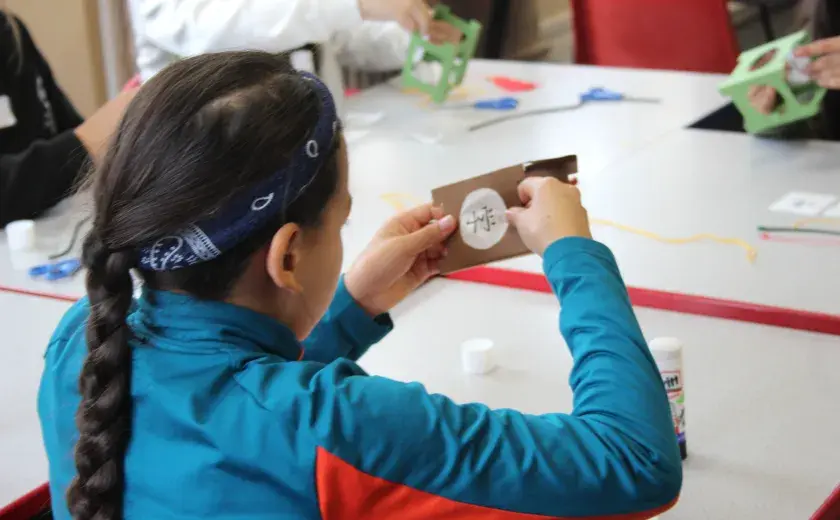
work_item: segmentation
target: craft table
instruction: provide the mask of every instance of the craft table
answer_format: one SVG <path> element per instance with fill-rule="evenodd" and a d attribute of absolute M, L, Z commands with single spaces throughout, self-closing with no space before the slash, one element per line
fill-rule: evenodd
<path fill-rule="evenodd" d="M 685 353 L 688 457 L 685 466 L 684 488 L 679 505 L 662 520 L 804 520 L 818 507 L 838 481 L 840 420 L 823 401 L 840 393 L 840 378 L 835 376 L 840 357 L 836 337 L 644 309 L 637 312 L 647 337 L 676 335 L 687 342 Z M 572 362 L 557 329 L 558 305 L 552 296 L 449 281 L 435 281 L 395 311 L 396 330 L 360 361 L 364 369 L 399 380 L 423 382 L 430 391 L 444 393 L 459 402 L 480 401 L 494 407 L 513 407 L 531 413 L 571 411 L 571 394 L 567 381 Z M 0 345 L 0 395 L 4 396 L 0 420 L 0 475 L 0 505 L 46 481 L 47 468 L 34 407 L 42 364 L 42 355 L 53 325 L 69 304 L 0 293 L 6 339 Z M 489 337 L 495 341 L 500 368 L 485 377 L 463 375 L 460 367 L 459 344 L 472 337 Z"/>
<path fill-rule="evenodd" d="M 561 65 L 473 60 L 462 90 L 471 100 L 508 95 L 485 80 L 492 75 L 508 76 L 538 83 L 540 89 L 519 94 L 523 110 L 575 104 L 581 93 L 597 85 L 640 97 L 661 99 L 661 103 L 592 103 L 580 109 L 513 121 L 470 133 L 465 127 L 505 113 L 434 109 L 417 96 L 405 93 L 390 83 L 349 98 L 345 126 L 351 154 L 351 188 L 356 202 L 350 224 L 345 231 L 346 260 L 348 264 L 393 209 L 380 198 L 388 192 L 408 193 L 420 200 L 427 200 L 433 187 L 530 159 L 576 153 L 580 158 L 583 173 L 590 174 L 659 144 L 663 138 L 681 129 L 726 102 L 715 90 L 722 77 L 713 75 Z M 30 280 L 25 271 L 14 267 L 33 262 L 28 258 L 12 257 L 0 230 L 0 288 L 79 297 L 84 291 L 81 275 L 70 281 L 52 283 Z M 76 223 L 88 213 L 83 199 L 62 204 L 38 222 L 40 260 L 46 260 L 47 253 L 63 250 Z M 381 118 L 372 124 L 364 122 L 377 114 Z M 427 141 L 435 138 L 443 139 L 436 144 Z"/>

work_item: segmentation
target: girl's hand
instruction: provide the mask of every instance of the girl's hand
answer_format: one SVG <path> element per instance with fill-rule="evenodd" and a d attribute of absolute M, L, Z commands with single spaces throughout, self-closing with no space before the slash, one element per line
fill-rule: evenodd
<path fill-rule="evenodd" d="M 818 58 L 808 66 L 808 72 L 812 79 L 819 85 L 825 88 L 832 89 L 840 89 L 840 37 L 834 37 L 816 41 L 799 47 L 795 52 L 796 56 L 801 57 Z"/>
<path fill-rule="evenodd" d="M 391 219 L 382 227 L 345 276 L 345 284 L 349 293 L 368 314 L 375 316 L 387 312 L 427 280 L 438 273 L 438 261 L 445 253 L 443 243 L 456 229 L 456 220 L 451 216 L 445 216 L 441 208 L 427 204 L 399 214 Z"/>
<path fill-rule="evenodd" d="M 764 85 L 760 86 L 751 86 L 748 93 L 748 97 L 751 105 L 758 111 L 763 114 L 770 114 L 776 107 L 778 97 L 776 90 L 772 87 Z"/>
<path fill-rule="evenodd" d="M 541 256 L 551 243 L 563 238 L 572 237 L 591 238 L 588 216 L 586 211 L 581 204 L 580 193 L 576 187 L 564 183 L 552 177 L 529 177 L 520 183 L 518 190 L 520 198 L 525 207 L 511 208 L 507 211 L 507 218 L 516 229 L 525 245 L 533 252 Z"/>
<path fill-rule="evenodd" d="M 380 21 L 396 21 L 408 32 L 418 32 L 423 35 L 428 35 L 432 21 L 432 11 L 428 3 L 423 0 L 358 0 L 359 9 L 363 20 Z"/>

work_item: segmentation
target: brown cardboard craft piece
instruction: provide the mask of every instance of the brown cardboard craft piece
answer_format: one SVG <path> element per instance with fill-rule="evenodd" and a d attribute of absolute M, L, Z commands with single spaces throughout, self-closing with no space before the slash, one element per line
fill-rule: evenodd
<path fill-rule="evenodd" d="M 522 206 L 518 194 L 518 184 L 528 176 L 552 176 L 564 182 L 570 182 L 570 176 L 577 173 L 577 157 L 575 155 L 519 164 L 432 190 L 434 204 L 443 206 L 444 211 L 459 220 L 459 227 L 447 243 L 448 254 L 440 263 L 441 273 L 445 274 L 472 267 L 529 253 L 515 229 L 506 223 L 502 208 L 489 207 L 479 202 L 477 206 L 471 203 L 467 196 L 473 197 L 476 191 L 485 188 L 497 193 L 506 208 Z M 466 242 L 475 240 L 473 236 L 484 234 L 488 242 L 493 242 L 493 232 L 499 233 L 506 225 L 506 229 L 496 243 L 484 249 L 471 246 Z M 498 199 L 491 194 L 491 198 Z"/>

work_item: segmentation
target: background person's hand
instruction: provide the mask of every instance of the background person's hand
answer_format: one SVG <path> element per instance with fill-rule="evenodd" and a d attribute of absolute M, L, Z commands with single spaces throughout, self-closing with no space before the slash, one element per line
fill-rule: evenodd
<path fill-rule="evenodd" d="M 75 129 L 76 136 L 86 149 L 95 162 L 103 155 L 108 141 L 119 125 L 125 110 L 138 91 L 138 88 L 132 88 L 124 91 L 101 107 L 91 116 Z"/>
<path fill-rule="evenodd" d="M 444 242 L 457 227 L 454 217 L 445 215 L 441 208 L 427 204 L 399 214 L 389 220 L 377 233 L 345 276 L 345 284 L 349 293 L 368 314 L 374 316 L 387 312 L 431 277 L 439 273 L 438 262 L 445 253 Z"/>
<path fill-rule="evenodd" d="M 451 43 L 456 44 L 460 42 L 463 37 L 462 32 L 454 26 L 444 21 L 433 20 L 430 24 L 430 28 L 428 34 L 429 40 L 432 44 L 439 45 L 445 43 Z"/>
<path fill-rule="evenodd" d="M 363 19 L 373 21 L 395 21 L 409 32 L 417 31 L 423 35 L 428 35 L 432 21 L 432 10 L 427 2 L 423 0 L 358 0 L 359 9 Z"/>
<path fill-rule="evenodd" d="M 816 58 L 808 67 L 807 71 L 811 78 L 819 85 L 825 88 L 832 89 L 840 89 L 840 37 L 834 37 L 815 41 L 797 48 L 794 53 L 796 57 L 803 57 Z"/>
<path fill-rule="evenodd" d="M 576 187 L 564 183 L 552 177 L 529 177 L 520 184 L 518 190 L 521 201 L 525 207 L 511 208 L 507 211 L 507 219 L 517 230 L 525 245 L 533 252 L 541 256 L 549 245 L 560 239 L 568 237 L 577 237 L 592 238 L 587 213 L 581 204 L 580 193 Z"/>
<path fill-rule="evenodd" d="M 778 94 L 774 88 L 766 85 L 759 86 L 750 86 L 748 93 L 749 103 L 758 111 L 763 114 L 770 114 L 775 109 L 778 98 Z"/>

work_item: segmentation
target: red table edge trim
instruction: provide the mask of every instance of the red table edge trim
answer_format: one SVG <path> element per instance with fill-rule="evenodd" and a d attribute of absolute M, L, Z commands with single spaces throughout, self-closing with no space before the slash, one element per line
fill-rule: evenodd
<path fill-rule="evenodd" d="M 8 293 L 41 298 L 73 303 L 81 299 L 78 297 L 69 296 L 29 290 L 5 286 L 0 285 L 0 292 L 4 292 Z"/>
<path fill-rule="evenodd" d="M 628 292 L 633 306 L 652 308 L 688 314 L 713 317 L 833 335 L 840 335 L 840 316 L 772 306 L 665 291 L 640 288 L 628 287 Z M 480 283 L 504 287 L 547 293 L 551 293 L 552 289 L 543 274 L 491 267 L 477 267 L 447 275 L 449 279 Z"/>
<path fill-rule="evenodd" d="M 817 511 L 811 516 L 810 520 L 834 520 L 840 517 L 840 485 L 838 485 L 829 496 Z"/>
<path fill-rule="evenodd" d="M 48 483 L 44 483 L 38 487 L 9 504 L 4 507 L 0 508 L 0 520 L 28 520 L 32 517 L 45 511 L 50 506 L 50 492 Z"/>
<path fill-rule="evenodd" d="M 786 308 L 754 304 L 732 300 L 720 299 L 674 292 L 628 287 L 628 291 L 633 305 L 688 314 L 706 316 L 820 333 L 835 335 L 840 335 L 840 316 Z M 490 267 L 477 267 L 447 275 L 451 279 L 546 293 L 551 293 L 552 289 L 542 274 Z M 67 302 L 75 302 L 78 298 L 10 287 L 0 286 L 0 291 Z"/>

